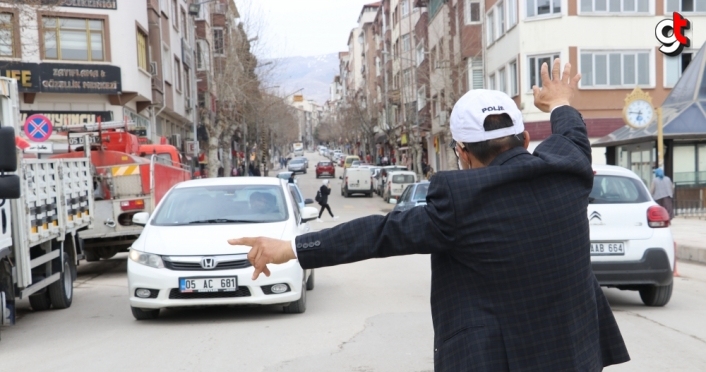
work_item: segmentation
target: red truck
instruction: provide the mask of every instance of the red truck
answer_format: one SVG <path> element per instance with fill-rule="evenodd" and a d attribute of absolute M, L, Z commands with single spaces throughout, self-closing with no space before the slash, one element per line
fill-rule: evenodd
<path fill-rule="evenodd" d="M 91 141 L 87 139 L 82 143 L 91 142 L 91 157 L 95 200 L 94 225 L 92 229 L 78 232 L 86 261 L 112 258 L 115 254 L 127 250 L 140 234 L 142 227 L 132 223 L 132 216 L 139 212 L 152 212 L 156 206 L 169 189 L 180 182 L 191 179 L 191 172 L 181 161 L 181 156 L 176 148 L 170 145 L 161 145 L 141 144 L 138 137 L 126 130 L 128 126 L 123 123 L 105 123 L 96 125 L 85 125 L 82 129 L 68 128 L 68 136 L 78 133 L 89 136 L 92 131 L 95 139 Z M 81 150 L 53 156 L 51 158 L 71 158 L 85 156 Z"/>

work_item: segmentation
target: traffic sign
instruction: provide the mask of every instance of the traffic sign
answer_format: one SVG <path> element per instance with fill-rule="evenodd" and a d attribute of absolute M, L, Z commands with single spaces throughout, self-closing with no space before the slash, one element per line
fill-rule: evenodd
<path fill-rule="evenodd" d="M 34 114 L 27 118 L 24 124 L 24 132 L 31 141 L 38 142 L 43 142 L 47 140 L 51 135 L 53 131 L 53 126 L 51 121 L 46 116 L 38 114 Z"/>

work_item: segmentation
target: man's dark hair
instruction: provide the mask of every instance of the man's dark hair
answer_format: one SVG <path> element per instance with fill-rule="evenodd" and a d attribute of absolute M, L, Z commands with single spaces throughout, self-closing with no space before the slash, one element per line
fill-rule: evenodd
<path fill-rule="evenodd" d="M 469 152 L 484 165 L 488 165 L 493 159 L 501 153 L 516 147 L 524 146 L 524 132 L 516 135 L 512 135 L 495 139 L 473 143 L 464 143 L 464 150 Z M 485 131 L 491 131 L 499 129 L 511 127 L 514 125 L 511 118 L 507 113 L 496 115 L 488 115 L 484 121 L 484 127 Z"/>

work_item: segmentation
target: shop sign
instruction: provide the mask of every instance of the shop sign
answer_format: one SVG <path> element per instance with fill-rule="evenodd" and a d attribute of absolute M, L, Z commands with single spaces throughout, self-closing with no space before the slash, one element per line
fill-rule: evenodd
<path fill-rule="evenodd" d="M 89 8 L 96 9 L 100 9 L 117 10 L 117 0 L 54 0 L 42 0 L 43 5 L 55 5 L 67 7 Z"/>
<path fill-rule="evenodd" d="M 73 126 L 77 126 L 96 123 L 100 117 L 100 122 L 107 122 L 112 121 L 113 116 L 111 111 L 80 112 L 64 111 L 21 111 L 20 114 L 21 118 L 21 122 L 25 122 L 28 117 L 39 114 L 47 117 L 56 127 Z"/>
<path fill-rule="evenodd" d="M 87 64 L 51 63 L 32 63 L 11 62 L 0 65 L 0 74 L 18 80 L 18 88 L 20 92 L 70 93 L 115 94 L 121 92 L 121 72 L 120 67 L 108 65 Z"/>

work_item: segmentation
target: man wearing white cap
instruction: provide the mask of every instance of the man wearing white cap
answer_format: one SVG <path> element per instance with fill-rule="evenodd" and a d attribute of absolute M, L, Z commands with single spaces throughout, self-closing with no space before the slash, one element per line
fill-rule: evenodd
<path fill-rule="evenodd" d="M 412 254 L 431 254 L 432 276 L 431 306 L 434 329 L 434 371 L 600 371 L 606 366 L 631 360 L 609 305 L 591 269 L 587 205 L 593 181 L 590 146 L 582 116 L 569 105 L 578 85 L 579 74 L 571 78 L 571 66 L 567 63 L 562 76 L 557 58 L 550 80 L 547 63 L 541 67 L 542 88 L 534 87 L 534 102 L 539 109 L 551 114 L 552 135 L 541 143 L 532 155 L 526 150 L 530 139 L 515 103 L 502 92 L 483 90 L 468 91 L 454 106 L 450 126 L 461 171 L 437 172 L 430 182 L 426 206 L 380 216 L 364 217 L 326 230 L 302 235 L 292 242 L 265 238 L 245 238 L 229 240 L 230 244 L 252 246 L 249 257 L 255 269 L 253 279 L 261 273 L 270 274 L 266 264 L 276 264 L 295 259 L 306 269 L 347 263 L 373 258 Z"/>

